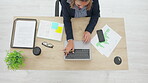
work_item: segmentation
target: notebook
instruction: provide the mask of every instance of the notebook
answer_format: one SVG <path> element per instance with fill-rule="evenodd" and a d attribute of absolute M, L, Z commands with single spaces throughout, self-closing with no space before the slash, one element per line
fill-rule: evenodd
<path fill-rule="evenodd" d="M 41 20 L 40 20 L 38 32 L 37 37 L 49 39 L 54 40 L 61 41 L 64 27 L 64 24 L 63 24 L 56 22 Z"/>

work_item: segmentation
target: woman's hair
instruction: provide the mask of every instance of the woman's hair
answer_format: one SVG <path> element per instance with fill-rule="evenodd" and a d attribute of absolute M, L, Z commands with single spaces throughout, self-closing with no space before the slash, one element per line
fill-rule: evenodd
<path fill-rule="evenodd" d="M 85 9 L 90 10 L 92 5 L 92 0 L 77 0 L 79 1 L 85 2 L 89 1 L 88 5 L 86 6 L 87 8 Z M 71 5 L 70 3 L 71 8 L 73 8 L 75 4 L 75 2 L 76 0 L 71 0 Z"/>

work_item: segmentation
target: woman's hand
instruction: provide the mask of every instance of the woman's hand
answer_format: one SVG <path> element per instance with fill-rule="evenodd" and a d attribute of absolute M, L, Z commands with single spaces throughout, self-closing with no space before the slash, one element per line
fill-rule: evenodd
<path fill-rule="evenodd" d="M 65 55 L 67 56 L 69 53 L 69 52 L 73 51 L 71 52 L 74 53 L 74 44 L 73 40 L 68 40 L 68 43 L 64 50 Z"/>
<path fill-rule="evenodd" d="M 90 32 L 86 31 L 85 30 L 83 37 L 83 39 L 82 39 L 84 43 L 86 43 L 90 42 L 91 38 L 91 36 Z"/>

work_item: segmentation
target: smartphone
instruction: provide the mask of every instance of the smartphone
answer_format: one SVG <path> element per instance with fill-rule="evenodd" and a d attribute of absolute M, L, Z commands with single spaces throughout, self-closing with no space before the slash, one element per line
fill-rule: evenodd
<path fill-rule="evenodd" d="M 104 35 L 102 30 L 100 29 L 101 30 L 97 30 L 97 34 L 98 36 L 99 42 L 104 42 L 105 40 Z"/>

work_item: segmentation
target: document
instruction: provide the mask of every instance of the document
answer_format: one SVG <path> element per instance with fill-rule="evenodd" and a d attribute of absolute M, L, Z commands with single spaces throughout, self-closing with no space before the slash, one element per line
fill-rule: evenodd
<path fill-rule="evenodd" d="M 91 43 L 101 54 L 107 56 L 105 57 L 109 57 L 112 52 L 115 48 L 121 39 L 121 36 L 113 30 L 107 25 L 106 25 L 102 28 L 105 39 L 105 41 L 103 42 L 99 42 L 97 34 L 95 35 L 91 41 Z"/>
<path fill-rule="evenodd" d="M 37 37 L 49 39 L 54 40 L 61 41 L 64 27 L 64 24 L 59 23 L 55 22 L 53 22 L 49 21 L 41 20 L 40 21 L 38 32 Z"/>
<path fill-rule="evenodd" d="M 36 25 L 36 21 L 29 21 L 20 20 L 16 21 L 15 33 L 14 34 L 13 43 L 12 47 L 20 47 L 29 48 L 33 48 L 34 44 L 35 32 Z"/>

